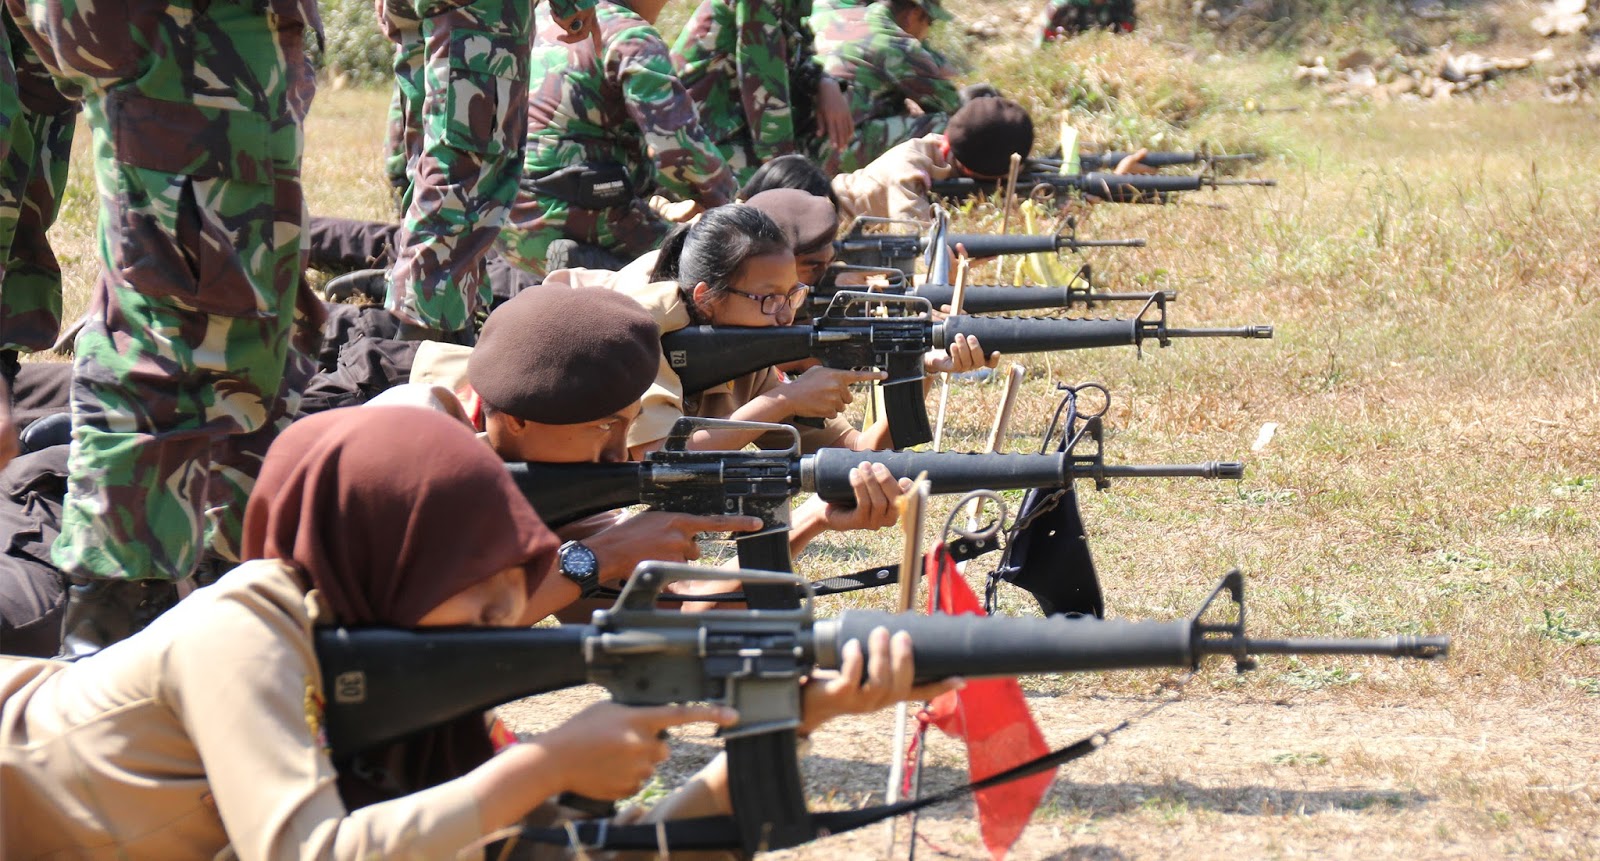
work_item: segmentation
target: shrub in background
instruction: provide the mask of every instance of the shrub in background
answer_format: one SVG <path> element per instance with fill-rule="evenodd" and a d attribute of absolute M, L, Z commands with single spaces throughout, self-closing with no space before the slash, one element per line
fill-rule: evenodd
<path fill-rule="evenodd" d="M 378 25 L 372 0 L 321 0 L 320 6 L 325 36 L 322 50 L 313 55 L 318 67 L 331 82 L 352 85 L 387 85 L 392 79 L 393 44 L 384 35 Z"/>

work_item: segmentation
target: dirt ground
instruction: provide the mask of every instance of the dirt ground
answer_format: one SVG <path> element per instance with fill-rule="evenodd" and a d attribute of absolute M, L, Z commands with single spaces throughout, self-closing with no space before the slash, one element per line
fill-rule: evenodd
<path fill-rule="evenodd" d="M 1011 855 L 1017 859 L 1300 858 L 1600 858 L 1600 715 L 1532 689 L 1494 698 L 1471 695 L 1419 704 L 1317 692 L 1298 699 L 1262 699 L 1208 688 L 1207 679 L 1224 677 L 1228 670 L 1217 664 L 1186 687 L 1179 699 L 1115 736 L 1100 751 L 1065 766 Z M 839 807 L 881 802 L 890 750 L 890 714 L 838 721 L 818 733 L 805 765 L 813 806 Z M 1160 701 L 1161 696 L 1032 696 L 1029 703 L 1048 741 L 1055 747 L 1110 727 Z M 918 854 L 925 857 L 984 858 L 970 800 L 936 807 L 920 817 Z M 525 701 L 502 710 L 510 723 L 524 733 L 562 719 L 601 696 L 596 688 Z M 883 825 L 769 856 L 775 858 L 882 857 L 887 843 Z M 935 731 L 930 734 L 923 789 L 937 791 L 965 780 L 964 751 Z M 703 764 L 717 749 L 702 731 L 683 730 L 664 778 L 668 784 Z M 905 853 L 903 824 L 897 856 Z"/>

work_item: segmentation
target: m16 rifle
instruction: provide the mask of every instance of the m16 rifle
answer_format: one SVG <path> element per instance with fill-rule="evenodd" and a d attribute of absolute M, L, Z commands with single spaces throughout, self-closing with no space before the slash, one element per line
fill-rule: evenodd
<path fill-rule="evenodd" d="M 947 254 L 956 253 L 958 245 L 972 258 L 1069 251 L 1100 247 L 1145 247 L 1144 239 L 1091 240 L 1078 238 L 1074 222 L 1068 221 L 1066 231 L 1045 235 L 1016 234 L 1002 235 L 949 233 L 941 214 L 930 228 L 920 222 L 859 216 L 844 237 L 836 241 L 835 247 L 840 259 L 848 264 L 899 269 L 909 277 L 915 274 L 918 260 L 923 260 L 931 282 L 948 283 L 947 272 L 943 278 L 936 270 L 935 250 L 941 249 Z M 895 233 L 868 232 L 869 228 L 910 225 L 916 231 Z"/>
<path fill-rule="evenodd" d="M 634 572 L 612 609 L 597 611 L 590 625 L 464 630 L 318 629 L 314 643 L 326 693 L 325 729 L 336 763 L 418 732 L 519 698 L 594 682 L 606 688 L 616 702 L 633 706 L 706 701 L 736 708 L 739 722 L 722 730 L 727 749 L 733 815 L 631 827 L 594 822 L 524 834 L 531 839 L 564 844 L 575 838 L 591 849 L 740 849 L 750 852 L 787 848 L 927 805 L 928 799 L 857 811 L 815 814 L 806 809 L 795 745 L 801 717 L 800 680 L 818 668 L 837 669 L 848 641 L 864 642 L 876 627 L 910 633 L 917 676 L 926 682 L 957 675 L 972 678 L 1164 667 L 1197 669 L 1208 655 L 1229 656 L 1239 672 L 1254 668 L 1257 655 L 1372 655 L 1436 660 L 1449 653 L 1448 637 L 1397 637 L 1374 639 L 1253 639 L 1246 634 L 1243 577 L 1231 571 L 1192 616 L 1174 621 L 1130 621 L 1067 617 L 1031 618 L 896 614 L 850 609 L 833 619 L 815 620 L 808 583 L 792 575 L 647 563 Z M 806 597 L 792 610 L 662 612 L 656 601 L 670 582 L 724 578 L 785 588 Z M 1018 777 L 1082 754 L 1067 748 L 1005 773 Z M 1209 611 L 1225 593 L 1233 608 L 1231 620 L 1206 621 Z"/>
<path fill-rule="evenodd" d="M 923 394 L 923 356 L 929 349 L 943 349 L 962 335 L 976 335 L 985 350 L 1015 354 L 1129 346 L 1139 347 L 1151 339 L 1165 347 L 1178 338 L 1272 338 L 1273 330 L 1269 324 L 1227 328 L 1174 328 L 1167 325 L 1165 304 L 1152 298 L 1133 318 L 1028 319 L 953 315 L 938 324 L 931 320 L 931 305 L 926 298 L 841 291 L 809 325 L 769 327 L 690 326 L 662 336 L 662 350 L 687 395 L 696 393 L 767 367 L 808 358 L 818 358 L 825 367 L 841 369 L 875 368 L 889 374 L 882 386 L 893 446 L 902 449 L 932 440 Z"/>
<path fill-rule="evenodd" d="M 1177 300 L 1177 291 L 1127 292 L 1108 292 L 1095 289 L 1092 266 L 1084 262 L 1065 286 L 1048 286 L 967 285 L 964 292 L 963 314 L 1011 313 L 1035 310 L 1051 310 L 1075 307 L 1092 308 L 1099 304 L 1115 302 L 1166 303 Z M 913 285 L 900 269 L 834 264 L 809 296 L 811 314 L 824 313 L 836 294 L 842 291 L 865 289 L 860 286 L 842 287 L 837 282 L 876 279 L 883 287 L 873 286 L 872 292 L 926 298 L 934 309 L 953 305 L 955 289 L 950 283 L 925 283 Z"/>
<path fill-rule="evenodd" d="M 1226 154 L 1214 154 L 1202 151 L 1149 151 L 1141 158 L 1139 163 L 1152 168 L 1158 168 L 1199 165 L 1209 170 L 1218 164 L 1258 160 L 1262 157 L 1254 153 Z M 1124 160 L 1134 153 L 1125 151 L 1111 151 L 1099 153 L 1079 153 L 1078 166 L 1081 171 L 1112 171 Z M 1059 156 L 1029 158 L 1024 166 L 1024 173 L 1060 172 L 1063 160 Z"/>
<path fill-rule="evenodd" d="M 593 514 L 642 503 L 659 510 L 691 514 L 738 514 L 760 518 L 762 529 L 734 535 L 741 567 L 771 571 L 792 571 L 788 542 L 790 498 L 808 491 L 831 503 L 853 504 L 850 471 L 863 462 L 882 464 L 896 478 L 926 477 L 933 494 L 957 494 L 979 489 L 999 490 L 1066 487 L 1073 480 L 1090 479 L 1103 490 L 1116 478 L 1173 478 L 1242 479 L 1244 466 L 1236 462 L 1147 465 L 1106 464 L 1100 433 L 1049 454 L 971 454 L 948 452 L 908 452 L 826 449 L 802 457 L 796 430 L 784 425 L 684 417 L 675 422 L 664 446 L 639 462 L 604 464 L 508 463 L 511 476 L 542 519 L 556 527 Z M 689 450 L 689 440 L 699 430 L 763 430 L 788 436 L 789 446 L 775 450 L 739 451 Z M 792 592 L 749 585 L 745 597 L 752 606 L 789 607 L 798 597 Z"/>
<path fill-rule="evenodd" d="M 1211 188 L 1234 186 L 1276 186 L 1276 180 L 1252 178 L 1219 178 L 1208 175 L 1147 175 L 1098 172 L 1075 175 L 1063 175 L 1045 172 L 1019 175 L 1016 182 L 1020 193 L 1024 189 L 1032 199 L 1049 199 L 1061 192 L 1072 192 L 1081 196 L 1119 203 L 1165 204 L 1177 194 Z M 932 182 L 930 192 L 938 197 L 961 198 L 1003 191 L 1002 181 L 955 178 Z"/>

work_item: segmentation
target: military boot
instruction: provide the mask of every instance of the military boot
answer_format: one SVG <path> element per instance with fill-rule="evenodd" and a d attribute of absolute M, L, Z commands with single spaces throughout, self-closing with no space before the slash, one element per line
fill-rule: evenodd
<path fill-rule="evenodd" d="M 11 393 L 13 404 L 15 399 L 14 394 L 16 380 L 21 366 L 18 351 L 14 350 L 0 350 L 0 377 L 3 377 L 7 393 Z"/>
<path fill-rule="evenodd" d="M 388 272 L 384 269 L 364 269 L 346 273 L 329 280 L 322 288 L 327 301 L 335 303 L 347 302 L 351 298 L 360 296 L 380 304 L 385 301 L 388 290 Z"/>
<path fill-rule="evenodd" d="M 173 581 L 158 579 L 132 580 L 72 577 L 63 619 L 62 642 L 57 659 L 74 660 L 89 656 L 114 643 L 127 638 L 148 626 L 156 617 L 177 603 L 179 596 L 178 585 Z"/>

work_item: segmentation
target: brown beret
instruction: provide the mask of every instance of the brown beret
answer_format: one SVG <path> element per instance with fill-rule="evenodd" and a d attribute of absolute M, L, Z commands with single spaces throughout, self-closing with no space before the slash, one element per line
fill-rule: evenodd
<path fill-rule="evenodd" d="M 945 132 L 955 159 L 969 171 L 983 177 L 1003 177 L 1009 173 L 1011 156 L 1014 152 L 1025 159 L 1029 156 L 1034 140 L 1034 127 L 1031 119 L 1025 110 L 1015 102 L 1005 98 L 986 97 L 970 100 L 951 117 Z"/>
<path fill-rule="evenodd" d="M 833 241 L 838 227 L 838 213 L 831 201 L 798 189 L 780 188 L 758 193 L 745 202 L 764 213 L 776 223 L 789 238 L 795 252 L 807 252 Z"/>
<path fill-rule="evenodd" d="M 524 420 L 556 425 L 575 424 L 606 418 L 639 399 L 655 379 L 660 363 L 660 329 L 650 314 L 630 297 L 607 289 L 540 285 L 523 290 L 488 316 L 468 363 L 468 380 L 482 399 L 495 410 Z"/>

